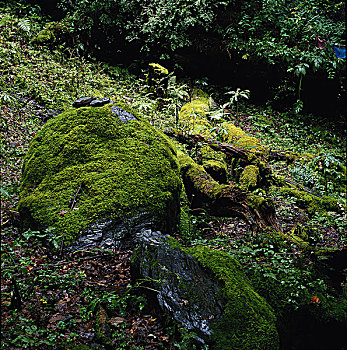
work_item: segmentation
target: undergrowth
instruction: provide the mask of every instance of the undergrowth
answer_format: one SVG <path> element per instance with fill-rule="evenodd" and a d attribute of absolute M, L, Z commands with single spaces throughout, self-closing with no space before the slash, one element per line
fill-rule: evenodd
<path fill-rule="evenodd" d="M 1 201 L 2 253 L 1 257 L 2 349 L 19 348 L 50 348 L 59 343 L 62 348 L 76 344 L 81 348 L 96 340 L 102 348 L 133 349 L 187 348 L 193 335 L 181 330 L 181 342 L 170 329 L 163 330 L 158 316 L 146 307 L 143 299 L 131 293 L 129 270 L 126 265 L 127 253 L 96 251 L 80 252 L 74 256 L 61 256 L 62 249 L 47 232 L 41 235 L 31 231 L 19 234 L 14 224 L 18 219 L 16 211 L 21 164 L 31 138 L 40 129 L 49 110 L 59 112 L 69 107 L 76 98 L 87 96 L 121 98 L 138 110 L 156 127 L 166 131 L 178 126 L 178 111 L 189 98 L 191 92 L 186 84 L 178 83 L 174 75 L 170 75 L 166 95 L 160 99 L 150 93 L 144 77 L 135 77 L 122 68 L 76 56 L 72 48 L 62 43 L 55 47 L 39 46 L 32 41 L 48 20 L 43 18 L 37 9 L 23 6 L 16 15 L 9 7 L 0 8 L 0 98 L 1 104 L 0 127 L 3 135 L 0 146 L 1 156 Z M 240 261 L 257 291 L 264 296 L 280 315 L 305 306 L 323 307 L 325 314 L 344 319 L 346 311 L 345 304 L 337 297 L 345 282 L 338 286 L 334 285 L 315 269 L 310 255 L 296 247 L 294 243 L 284 247 L 269 235 L 251 235 L 248 227 L 237 220 L 211 217 L 203 212 L 186 211 L 182 216 L 180 237 L 187 245 L 204 244 L 225 251 Z M 307 161 L 300 163 L 278 162 L 270 165 L 277 173 L 300 183 L 321 195 L 331 195 L 345 203 L 346 161 L 344 136 L 326 126 L 319 125 L 313 117 L 281 113 L 247 104 L 242 100 L 236 105 L 228 104 L 226 95 L 216 93 L 215 109 L 220 109 L 220 117 L 214 120 L 215 131 L 223 120 L 230 120 L 249 134 L 257 137 L 270 148 L 311 154 Z M 305 221 L 311 242 L 324 245 L 331 234 L 330 244 L 336 244 L 340 249 L 346 246 L 346 222 L 343 214 L 329 213 L 315 213 Z M 295 223 L 291 215 L 297 208 L 290 198 L 278 197 L 277 210 L 283 217 L 284 229 L 291 229 Z M 220 130 L 214 134 L 217 139 L 223 134 Z"/>

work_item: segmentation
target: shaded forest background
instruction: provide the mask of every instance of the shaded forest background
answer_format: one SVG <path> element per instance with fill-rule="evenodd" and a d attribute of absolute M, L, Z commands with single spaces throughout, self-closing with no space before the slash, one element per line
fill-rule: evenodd
<path fill-rule="evenodd" d="M 37 4 L 55 20 L 61 21 L 61 33 L 65 41 L 69 39 L 77 53 L 112 63 L 120 63 L 135 72 L 146 63 L 155 61 L 184 76 L 200 79 L 206 77 L 210 83 L 226 86 L 246 88 L 252 91 L 252 102 L 263 104 L 269 101 L 273 107 L 283 110 L 293 107 L 297 112 L 301 111 L 335 117 L 342 113 L 346 100 L 345 86 L 346 70 L 345 60 L 336 58 L 333 48 L 334 44 L 345 45 L 345 2 L 336 0 L 330 1 L 315 0 L 305 1 L 219 1 L 215 0 L 125 1 L 75 1 L 65 0 L 48 2 L 37 0 L 32 2 Z M 324 49 L 318 47 L 316 37 L 324 41 Z"/>

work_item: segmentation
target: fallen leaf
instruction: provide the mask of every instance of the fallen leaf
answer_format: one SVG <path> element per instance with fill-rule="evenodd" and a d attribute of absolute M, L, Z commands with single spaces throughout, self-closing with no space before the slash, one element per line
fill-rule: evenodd
<path fill-rule="evenodd" d="M 55 315 L 53 316 L 49 319 L 49 323 L 52 323 L 64 320 L 65 318 L 65 316 L 61 315 Z"/>
<path fill-rule="evenodd" d="M 112 326 L 117 326 L 117 325 L 122 323 L 125 322 L 125 319 L 121 317 L 112 317 L 109 321 Z"/>

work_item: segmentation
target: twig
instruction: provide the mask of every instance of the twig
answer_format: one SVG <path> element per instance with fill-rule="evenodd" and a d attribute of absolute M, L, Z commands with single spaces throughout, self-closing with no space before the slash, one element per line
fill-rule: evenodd
<path fill-rule="evenodd" d="M 72 200 L 72 197 L 70 198 L 69 203 L 69 208 L 72 209 L 75 207 L 77 201 L 77 197 L 79 194 L 82 188 L 83 184 L 84 183 L 81 183 L 78 189 L 75 194 L 74 198 Z"/>

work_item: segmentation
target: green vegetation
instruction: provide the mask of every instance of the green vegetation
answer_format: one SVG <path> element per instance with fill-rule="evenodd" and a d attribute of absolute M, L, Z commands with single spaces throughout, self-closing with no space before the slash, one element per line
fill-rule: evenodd
<path fill-rule="evenodd" d="M 254 292 L 243 275 L 241 265 L 229 255 L 219 251 L 214 251 L 209 248 L 202 246 L 195 246 L 187 251 L 198 260 L 205 267 L 213 271 L 219 279 L 223 281 L 224 287 L 221 292 L 228 302 L 221 318 L 212 326 L 214 331 L 213 338 L 216 342 L 215 349 L 275 349 L 279 348 L 279 343 L 277 331 L 275 325 L 275 317 L 271 309 L 261 297 Z"/>
<path fill-rule="evenodd" d="M 258 67 L 262 64 L 268 73 L 273 70 L 277 76 L 272 88 L 275 98 L 280 104 L 288 100 L 294 104 L 295 111 L 299 112 L 303 107 L 302 93 L 305 85 L 305 79 L 313 77 L 325 77 L 336 80 L 340 94 L 343 90 L 345 61 L 337 58 L 333 49 L 333 44 L 345 45 L 346 30 L 344 21 L 345 3 L 339 0 L 323 1 L 319 0 L 261 1 L 227 1 L 207 0 L 202 1 L 188 0 L 158 0 L 146 2 L 117 0 L 98 0 L 74 2 L 61 0 L 59 5 L 66 15 L 65 19 L 79 52 L 99 53 L 105 50 L 111 53 L 115 45 L 118 49 L 118 54 L 122 55 L 131 46 L 136 56 L 139 52 L 150 59 L 153 53 L 162 60 L 169 62 L 180 48 L 192 47 L 200 51 L 220 55 L 227 55 L 240 64 L 246 63 Z M 318 48 L 315 42 L 316 36 L 324 42 L 324 48 Z M 215 48 L 214 41 L 218 41 L 220 45 L 219 49 Z M 204 39 L 204 44 L 200 44 L 196 37 Z M 240 90 L 235 90 L 240 95 Z"/>
<path fill-rule="evenodd" d="M 127 255 L 98 249 L 63 256 L 63 245 L 56 232 L 68 232 L 71 238 L 90 221 L 91 217 L 83 217 L 76 228 L 66 229 L 64 219 L 77 213 L 66 206 L 83 181 L 105 200 L 106 194 L 101 192 L 108 179 L 101 183 L 99 192 L 92 185 L 99 175 L 87 173 L 88 163 L 75 167 L 75 162 L 88 157 L 91 147 L 100 151 L 101 158 L 112 157 L 111 149 L 103 149 L 101 139 L 121 133 L 135 136 L 138 141 L 151 141 L 159 148 L 147 170 L 161 178 L 162 159 L 172 159 L 164 165 L 172 170 L 167 181 L 177 188 L 179 184 L 173 144 L 161 133 L 173 130 L 191 135 L 191 126 L 204 116 L 203 128 L 196 133 L 247 148 L 256 155 L 267 157 L 266 148 L 285 151 L 289 158 L 270 161 L 271 170 L 278 175 L 272 187 L 260 186 L 261 179 L 254 180 L 257 170 L 262 171 L 262 164 L 250 165 L 246 172 L 234 161 L 225 172 L 226 158 L 219 153 L 206 153 L 206 144 L 184 145 L 175 143 L 176 148 L 206 166 L 199 156 L 210 157 L 210 168 L 221 165 L 228 184 L 248 188 L 257 201 L 273 200 L 286 239 L 272 231 L 253 233 L 241 220 L 212 217 L 200 208 L 192 210 L 186 197 L 182 202 L 180 231 L 176 238 L 224 281 L 227 296 L 232 287 L 225 276 L 236 270 L 218 264 L 226 261 L 240 272 L 238 260 L 257 296 L 257 305 L 265 305 L 264 318 L 267 331 L 274 335 L 274 314 L 282 343 L 294 338 L 302 345 L 308 340 L 325 342 L 324 333 L 328 326 L 334 340 L 347 320 L 346 267 L 329 267 L 330 255 L 314 255 L 315 249 L 342 251 L 346 248 L 346 159 L 344 138 L 338 125 L 326 124 L 315 116 L 276 111 L 268 107 L 256 107 L 248 100 L 228 101 L 222 89 L 206 84 L 206 91 L 213 91 L 214 104 L 209 94 L 199 93 L 200 103 L 189 99 L 191 82 L 182 83 L 171 73 L 167 74 L 167 86 L 164 96 L 157 97 L 150 91 L 146 75 L 134 76 L 123 67 L 97 61 L 90 56 L 97 51 L 95 33 L 104 32 L 106 39 L 135 42 L 145 51 L 157 49 L 159 53 L 150 62 L 169 56 L 177 48 L 189 45 L 195 30 L 210 30 L 225 38 L 226 45 L 239 61 L 257 64 L 268 63 L 279 72 L 280 80 L 275 97 L 280 101 L 287 94 L 298 99 L 307 76 L 326 75 L 342 84 L 345 60 L 338 60 L 330 49 L 333 42 L 343 43 L 345 28 L 340 17 L 344 4 L 338 1 L 242 2 L 215 1 L 176 1 L 80 1 L 71 5 L 62 0 L 62 6 L 69 9 L 69 15 L 61 21 L 54 22 L 42 16 L 38 7 L 12 1 L 0 4 L 0 126 L 3 136 L 0 143 L 1 159 L 1 233 L 2 237 L 1 273 L 2 333 L 1 348 L 50 348 L 55 345 L 63 349 L 88 349 L 94 340 L 100 348 L 145 349 L 151 341 L 159 350 L 174 346 L 179 349 L 199 348 L 191 342 L 195 335 L 182 329 L 179 335 L 162 323 L 158 314 L 152 312 L 131 283 Z M 139 120 L 121 126 L 109 117 L 109 107 L 100 107 L 95 114 L 89 108 L 71 109 L 72 101 L 81 96 L 109 97 L 122 102 L 122 106 L 138 116 Z M 42 206 L 35 220 L 47 220 L 47 231 L 37 232 L 34 227 L 18 232 L 18 208 L 20 187 L 24 194 L 20 206 L 26 201 L 32 206 Z M 154 186 L 157 202 L 150 202 L 148 188 L 141 188 L 141 176 L 132 182 L 133 194 L 143 191 L 142 204 L 161 215 L 167 215 L 162 199 L 167 197 Z M 228 318 L 215 327 L 221 349 L 230 346 L 223 329 Z M 126 214 L 139 200 L 124 191 L 121 206 Z M 330 33 L 325 51 L 313 47 L 315 34 L 324 35 Z M 127 148 L 137 149 L 142 164 L 146 165 L 146 154 L 136 141 L 128 140 Z M 92 212 L 81 207 L 89 216 L 104 213 L 103 201 L 94 200 Z M 34 154 L 42 145 L 43 138 L 51 141 L 45 157 L 36 160 Z M 287 326 L 295 324 L 296 315 L 309 315 L 306 322 L 301 322 L 290 334 Z M 64 113 L 42 125 L 49 109 Z M 245 333 L 232 341 L 244 340 L 246 349 L 255 346 Z M 231 7 L 235 17 L 222 21 L 222 12 Z M 304 334 L 310 323 L 317 326 L 315 337 Z M 59 203 L 49 203 L 52 192 L 60 198 Z M 106 162 L 93 160 L 93 165 L 105 169 Z M 58 180 L 70 176 L 69 189 Z M 25 155 L 22 186 L 19 179 Z M 126 187 L 120 178 L 117 192 Z M 119 146 L 113 137 L 108 146 Z M 46 197 L 43 202 L 36 199 L 39 194 Z M 149 132 L 140 134 L 139 125 Z M 218 27 L 212 24 L 217 13 Z M 74 124 L 74 132 L 64 134 Z M 72 152 L 77 144 L 81 153 Z M 88 48 L 86 38 L 92 36 Z M 57 132 L 50 134 L 48 126 Z M 55 178 L 50 175 L 61 170 Z M 142 67 L 148 73 L 148 64 Z M 91 144 L 89 136 L 95 134 Z"/>
<path fill-rule="evenodd" d="M 132 110 L 122 101 L 114 104 L 135 116 L 137 120 L 132 120 L 125 124 L 112 114 L 111 105 L 96 108 L 88 107 L 68 110 L 48 122 L 32 140 L 23 165 L 19 210 L 23 221 L 23 227 L 39 227 L 54 226 L 57 236 L 63 236 L 64 242 L 71 242 L 88 227 L 106 218 L 112 218 L 117 221 L 135 214 L 141 208 L 154 216 L 154 227 L 165 232 L 170 232 L 170 228 L 175 226 L 177 203 L 181 184 L 174 146 L 165 136 L 151 126 L 139 114 Z M 132 178 L 132 169 L 137 169 Z M 76 205 L 70 204 L 75 199 Z"/>

